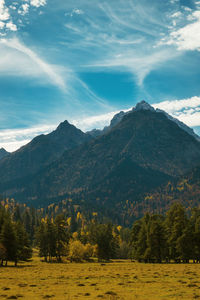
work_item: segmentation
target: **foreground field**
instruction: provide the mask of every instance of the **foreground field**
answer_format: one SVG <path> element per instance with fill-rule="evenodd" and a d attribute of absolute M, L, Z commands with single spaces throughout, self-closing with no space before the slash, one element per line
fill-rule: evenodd
<path fill-rule="evenodd" d="M 141 264 L 128 261 L 115 261 L 106 264 L 94 263 L 82 263 L 51 264 L 42 262 L 35 256 L 31 262 L 22 264 L 16 268 L 11 265 L 6 268 L 0 268 L 0 299 L 26 299 L 30 300 L 43 299 L 64 299 L 68 300 L 77 299 L 170 299 L 195 299 L 200 298 L 200 265 L 190 264 L 191 265 L 183 264 L 179 265 L 173 264 L 168 265 L 164 264 Z"/>

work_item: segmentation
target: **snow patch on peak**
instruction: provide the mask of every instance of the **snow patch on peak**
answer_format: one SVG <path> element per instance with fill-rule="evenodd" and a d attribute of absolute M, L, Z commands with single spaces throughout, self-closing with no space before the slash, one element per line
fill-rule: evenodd
<path fill-rule="evenodd" d="M 138 104 L 134 107 L 136 108 L 133 108 L 133 111 L 147 110 L 151 111 L 155 111 L 155 110 L 150 104 L 143 100 L 141 102 L 137 103 Z"/>

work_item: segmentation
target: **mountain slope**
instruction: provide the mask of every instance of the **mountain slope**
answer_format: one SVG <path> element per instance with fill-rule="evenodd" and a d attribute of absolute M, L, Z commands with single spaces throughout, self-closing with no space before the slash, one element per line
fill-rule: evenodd
<path fill-rule="evenodd" d="M 0 160 L 8 155 L 9 155 L 9 151 L 8 153 L 4 148 L 1 148 L 0 151 Z"/>
<path fill-rule="evenodd" d="M 41 201 L 45 201 L 50 202 L 56 199 L 61 199 L 69 196 L 75 199 L 83 199 L 88 202 L 96 203 L 96 198 L 100 198 L 100 203 L 107 203 L 107 205 L 114 203 L 128 201 L 139 200 L 141 195 L 166 182 L 170 179 L 185 173 L 198 165 L 200 161 L 200 143 L 192 136 L 183 130 L 174 122 L 168 119 L 166 115 L 161 112 L 155 112 L 154 109 L 144 109 L 141 107 L 124 116 L 122 120 L 105 134 L 84 144 L 79 147 L 65 152 L 62 157 L 39 172 L 32 178 L 24 178 L 23 181 L 13 182 L 8 182 L 4 185 L 0 184 L 0 191 L 14 196 L 18 199 L 26 200 L 42 204 Z"/>
<path fill-rule="evenodd" d="M 65 150 L 71 149 L 78 146 L 86 141 L 90 139 L 87 135 L 77 128 L 65 121 L 59 125 L 56 130 L 46 135 L 41 135 L 36 137 L 29 143 L 18 150 L 12 153 L 7 157 L 0 161 L 0 176 L 2 184 L 9 182 L 13 182 L 17 180 L 34 174 L 46 166 L 50 163 L 57 159 L 63 154 Z"/>
<path fill-rule="evenodd" d="M 166 185 L 161 188 L 157 188 L 154 192 L 147 194 L 143 201 L 143 206 L 144 212 L 148 210 L 152 212 L 163 213 L 167 211 L 167 210 L 173 202 L 179 202 L 183 204 L 187 208 L 199 207 L 200 201 L 200 162 L 199 166 L 194 169 L 190 172 L 179 178 L 175 180 L 170 180 Z"/>

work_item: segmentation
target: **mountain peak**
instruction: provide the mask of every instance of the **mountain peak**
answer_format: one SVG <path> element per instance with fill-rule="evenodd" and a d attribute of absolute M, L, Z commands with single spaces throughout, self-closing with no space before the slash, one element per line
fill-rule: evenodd
<path fill-rule="evenodd" d="M 62 122 L 58 125 L 57 130 L 61 130 L 69 127 L 70 126 L 72 125 L 66 120 Z"/>
<path fill-rule="evenodd" d="M 155 111 L 153 107 L 148 103 L 146 101 L 142 100 L 142 101 L 136 104 L 135 108 L 132 109 L 135 111 L 146 110 Z"/>
<path fill-rule="evenodd" d="M 7 152 L 4 148 L 0 148 L 0 159 L 1 159 L 9 154 L 9 152 Z"/>

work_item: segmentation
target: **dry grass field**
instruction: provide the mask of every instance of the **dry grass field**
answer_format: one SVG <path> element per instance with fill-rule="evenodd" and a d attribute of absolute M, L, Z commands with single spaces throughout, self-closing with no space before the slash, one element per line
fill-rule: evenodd
<path fill-rule="evenodd" d="M 103 264 L 99 263 L 66 263 L 60 264 L 56 263 L 52 264 L 41 262 L 37 256 L 34 256 L 33 261 L 26 263 L 21 263 L 16 269 L 10 262 L 8 267 L 0 268 L 0 299 L 25 299 L 29 300 L 44 299 L 71 299 L 161 299 L 196 299 L 200 298 L 200 265 L 196 264 L 182 264 L 178 265 L 174 264 L 141 264 L 128 261 L 114 261 L 110 263 Z"/>

